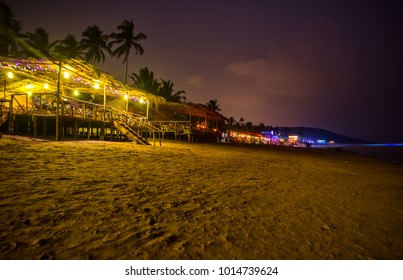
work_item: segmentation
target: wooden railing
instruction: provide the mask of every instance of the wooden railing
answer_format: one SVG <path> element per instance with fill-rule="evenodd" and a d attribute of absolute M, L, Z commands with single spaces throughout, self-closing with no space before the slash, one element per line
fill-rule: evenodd
<path fill-rule="evenodd" d="M 117 109 L 112 107 L 81 100 L 70 96 L 61 96 L 59 103 L 59 114 L 62 116 L 79 118 L 89 120 L 96 120 L 108 122 L 119 121 L 125 123 L 133 129 L 140 132 L 169 133 L 174 133 L 175 135 L 190 135 L 192 130 L 190 121 L 149 121 L 145 116 Z M 10 114 L 15 114 L 50 115 L 56 115 L 57 111 L 57 98 L 55 94 L 51 93 L 33 94 L 32 95 L 24 94 L 15 94 L 11 95 L 10 110 Z M 25 105 L 19 102 L 17 96 L 25 96 Z"/>

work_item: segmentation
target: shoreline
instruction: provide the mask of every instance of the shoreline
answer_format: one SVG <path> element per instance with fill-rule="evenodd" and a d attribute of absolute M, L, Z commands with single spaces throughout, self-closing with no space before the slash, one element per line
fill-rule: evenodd
<path fill-rule="evenodd" d="M 351 152 L 358 155 L 379 159 L 390 163 L 402 165 L 403 163 L 403 143 L 389 143 L 367 144 L 343 144 L 321 145 L 314 145 L 310 148 L 306 148 L 305 146 L 300 146 L 292 147 L 294 146 L 271 145 L 262 144 L 258 145 L 250 144 L 230 143 L 202 142 L 194 142 L 190 143 L 186 141 L 177 141 L 170 139 L 162 139 L 162 145 L 165 143 L 177 143 L 198 145 L 199 144 L 216 145 L 220 146 L 221 145 L 233 147 L 244 147 L 270 149 L 276 150 L 287 149 L 298 149 L 303 150 L 308 149 L 334 151 Z M 89 140 L 81 140 L 67 139 L 59 141 L 49 138 L 37 138 L 26 136 L 3 134 L 3 138 L 29 141 L 50 142 L 83 142 L 124 143 L 127 141 L 111 141 Z M 160 146 L 156 143 L 156 147 Z M 128 143 L 132 143 L 129 140 Z"/>
<path fill-rule="evenodd" d="M 313 148 L 335 149 L 339 149 L 342 151 L 346 151 L 355 153 L 360 155 L 367 156 L 383 160 L 391 163 L 398 164 L 403 164 L 403 144 L 399 143 L 385 143 L 383 144 L 342 144 L 328 145 L 325 147 L 316 146 Z"/>

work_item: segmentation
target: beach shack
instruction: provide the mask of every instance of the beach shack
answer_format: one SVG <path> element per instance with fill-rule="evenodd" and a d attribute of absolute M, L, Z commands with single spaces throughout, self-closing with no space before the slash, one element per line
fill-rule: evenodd
<path fill-rule="evenodd" d="M 0 57 L 0 68 L 2 76 L 2 90 L 0 105 L 0 131 L 15 134 L 29 135 L 35 137 L 53 137 L 57 140 L 67 139 L 131 140 L 139 144 L 149 144 L 148 139 L 152 137 L 155 144 L 155 139 L 173 135 L 175 139 L 182 136 L 190 142 L 193 135 L 199 131 L 208 132 L 215 121 L 215 127 L 211 130 L 218 129 L 218 123 L 226 118 L 221 115 L 211 111 L 206 107 L 200 104 L 167 102 L 164 98 L 124 84 L 112 76 L 101 71 L 98 67 L 77 59 L 55 60 Z M 200 123 L 204 124 L 202 131 Z"/>

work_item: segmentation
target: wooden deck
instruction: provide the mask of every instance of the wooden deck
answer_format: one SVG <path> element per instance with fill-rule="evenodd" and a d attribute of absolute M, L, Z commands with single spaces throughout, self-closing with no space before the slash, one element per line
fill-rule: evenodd
<path fill-rule="evenodd" d="M 147 139 L 152 137 L 154 145 L 157 137 L 160 141 L 167 134 L 173 134 L 176 140 L 178 135 L 186 135 L 187 139 L 191 140 L 191 121 L 150 121 L 144 116 L 117 109 L 113 107 L 84 101 L 76 98 L 65 96 L 62 95 L 58 103 L 54 94 L 27 95 L 29 94 L 12 94 L 10 100 L 5 100 L 1 103 L 0 112 L 2 131 L 6 131 L 11 134 L 20 134 L 36 137 L 51 138 L 60 135 L 58 140 L 69 139 L 130 140 L 139 144 L 150 144 Z M 59 132 L 57 133 L 57 127 L 59 127 Z"/>

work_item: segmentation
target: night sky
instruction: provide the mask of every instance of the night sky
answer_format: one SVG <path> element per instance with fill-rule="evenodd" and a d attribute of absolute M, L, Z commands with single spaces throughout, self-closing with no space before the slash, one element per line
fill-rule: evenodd
<path fill-rule="evenodd" d="M 145 51 L 143 56 L 130 55 L 129 72 L 136 72 L 146 66 L 155 73 L 156 77 L 173 81 L 177 90 L 186 90 L 187 101 L 205 104 L 208 100 L 217 98 L 223 115 L 237 119 L 241 117 L 256 124 L 262 123 L 275 126 L 303 126 L 320 128 L 370 141 L 391 142 L 403 142 L 403 36 L 402 11 L 398 6 L 399 1 L 290 1 L 286 0 L 268 1 L 247 0 L 241 1 L 157 1 L 113 0 L 79 1 L 47 1 L 5 0 L 23 24 L 23 30 L 32 32 L 36 27 L 44 27 L 49 33 L 52 40 L 63 39 L 68 32 L 80 39 L 82 33 L 88 26 L 96 24 L 106 33 L 117 31 L 116 27 L 125 19 L 133 19 L 137 32 L 144 32 L 149 38 L 141 43 Z M 122 80 L 124 70 L 122 59 L 112 58 L 99 68 Z"/>

